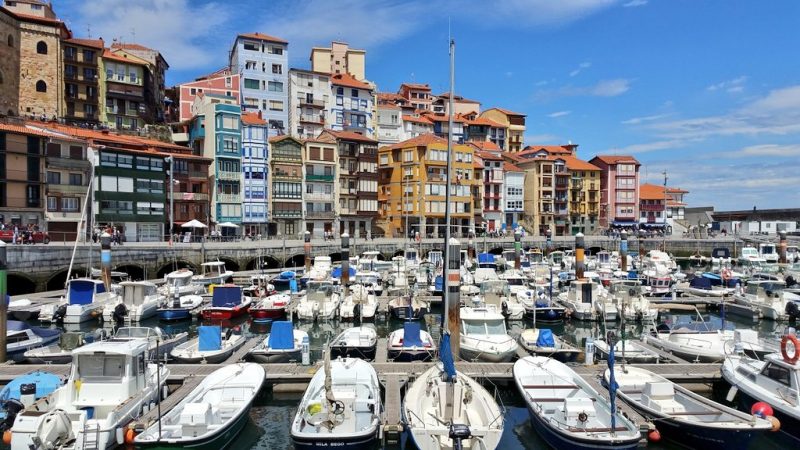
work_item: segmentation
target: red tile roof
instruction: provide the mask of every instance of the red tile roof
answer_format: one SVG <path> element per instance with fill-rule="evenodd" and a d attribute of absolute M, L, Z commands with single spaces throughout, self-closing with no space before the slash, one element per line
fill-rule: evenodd
<path fill-rule="evenodd" d="M 474 103 L 481 104 L 481 102 L 480 101 L 468 99 L 461 96 L 457 94 L 456 93 L 453 97 L 454 102 L 467 103 Z M 445 99 L 449 99 L 450 97 L 449 92 L 445 92 L 436 96 L 438 98 Z"/>
<path fill-rule="evenodd" d="M 103 39 L 75 38 L 71 39 L 66 39 L 65 42 L 72 44 L 88 47 L 100 49 L 104 49 L 105 45 Z"/>
<path fill-rule="evenodd" d="M 139 65 L 148 65 L 148 62 L 132 55 L 124 54 L 119 54 L 115 53 L 108 49 L 105 49 L 102 56 L 104 59 L 108 59 L 120 62 Z"/>
<path fill-rule="evenodd" d="M 662 186 L 651 184 L 641 184 L 639 188 L 639 194 L 640 200 L 665 200 L 666 196 L 664 190 L 666 189 Z"/>
<path fill-rule="evenodd" d="M 434 143 L 443 144 L 447 144 L 446 140 L 435 135 L 431 133 L 427 133 L 421 135 L 414 138 L 409 139 L 390 146 L 391 149 L 399 149 L 412 147 L 416 147 L 427 146 Z"/>
<path fill-rule="evenodd" d="M 426 90 L 431 91 L 430 86 L 426 83 L 401 83 L 401 87 L 405 86 L 411 89 L 420 90 Z"/>
<path fill-rule="evenodd" d="M 358 80 L 348 73 L 339 74 L 333 75 L 331 81 L 333 85 L 343 86 L 360 89 L 368 90 L 372 90 L 372 87 L 367 83 Z"/>
<path fill-rule="evenodd" d="M 382 101 L 395 102 L 399 101 L 404 103 L 408 101 L 406 98 L 399 94 L 393 93 L 380 92 L 376 94 L 379 102 Z"/>
<path fill-rule="evenodd" d="M 277 37 L 264 34 L 262 33 L 257 32 L 253 33 L 241 33 L 237 36 L 243 38 L 260 40 L 284 44 L 288 44 L 288 41 Z"/>
<path fill-rule="evenodd" d="M 487 126 L 499 128 L 509 128 L 505 125 L 503 125 L 490 119 L 482 117 L 477 117 L 471 120 L 467 118 L 467 123 L 470 125 L 483 126 Z M 470 114 L 465 114 L 466 117 Z"/>
<path fill-rule="evenodd" d="M 512 111 L 507 109 L 496 107 L 494 108 L 490 108 L 490 110 L 493 109 L 498 111 L 506 115 L 519 116 L 524 116 L 525 118 L 526 114 L 515 112 Z"/>
<path fill-rule="evenodd" d="M 379 109 L 383 109 L 402 110 L 401 106 L 395 104 L 389 103 L 379 103 L 377 107 Z"/>
<path fill-rule="evenodd" d="M 496 144 L 490 141 L 470 141 L 466 143 L 471 145 L 477 149 L 481 151 L 485 151 L 497 153 L 499 157 L 501 151 L 502 153 L 502 149 Z"/>
<path fill-rule="evenodd" d="M 328 133 L 332 135 L 338 139 L 344 140 L 361 142 L 371 144 L 377 144 L 378 141 L 361 134 L 349 131 L 336 131 L 327 129 L 322 132 L 324 133 Z"/>
<path fill-rule="evenodd" d="M 23 21 L 44 23 L 56 26 L 60 26 L 66 28 L 66 26 L 63 21 L 59 19 L 55 19 L 33 15 L 21 13 L 13 11 L 3 8 L 5 11 Z"/>
<path fill-rule="evenodd" d="M 679 188 L 667 187 L 667 192 L 670 193 L 688 193 L 689 191 Z"/>
<path fill-rule="evenodd" d="M 116 42 L 111 44 L 111 48 L 117 48 L 125 50 L 153 51 L 157 51 L 152 49 L 136 43 L 126 43 Z"/>
<path fill-rule="evenodd" d="M 4 123 L 0 123 L 0 130 L 7 132 L 26 135 L 53 138 L 67 140 L 75 140 L 75 139 L 55 133 L 39 127 L 40 126 L 44 127 L 47 123 L 35 123 L 33 127 L 22 125 Z"/>
<path fill-rule="evenodd" d="M 543 150 L 551 155 L 569 155 L 573 152 L 567 146 L 547 145 L 530 145 L 525 147 L 521 152 L 517 153 L 517 156 L 521 157 L 527 155 L 539 152 Z"/>
<path fill-rule="evenodd" d="M 296 138 L 289 135 L 280 135 L 278 136 L 274 136 L 268 139 L 269 144 L 270 143 L 274 143 L 282 141 L 286 139 L 290 139 L 302 144 L 304 141 L 301 139 Z"/>
<path fill-rule="evenodd" d="M 606 164 L 610 165 L 614 165 L 620 163 L 633 163 L 637 165 L 641 165 L 633 156 L 627 155 L 597 155 L 592 159 L 598 159 Z"/>
<path fill-rule="evenodd" d="M 424 116 L 433 122 L 449 122 L 449 118 L 448 115 L 429 112 Z M 460 114 L 455 114 L 453 117 L 453 123 L 467 123 L 467 119 L 463 118 Z"/>
<path fill-rule="evenodd" d="M 473 168 L 476 169 L 482 169 L 485 167 L 479 159 L 473 159 Z"/>
<path fill-rule="evenodd" d="M 564 160 L 568 169 L 572 170 L 589 171 L 600 171 L 600 168 L 588 162 L 579 159 L 573 156 L 567 155 L 558 155 L 558 157 Z"/>
<path fill-rule="evenodd" d="M 265 120 L 256 113 L 242 113 L 241 118 L 241 122 L 246 125 L 265 126 L 267 125 L 267 121 Z"/>
<path fill-rule="evenodd" d="M 503 161 L 502 155 L 498 152 L 492 151 L 488 151 L 476 150 L 475 153 L 477 156 L 484 160 Z"/>
<path fill-rule="evenodd" d="M 419 117 L 408 115 L 402 115 L 403 121 L 419 123 L 431 125 L 434 123 L 425 116 L 419 116 Z"/>
<path fill-rule="evenodd" d="M 504 171 L 507 172 L 524 172 L 521 168 L 517 167 L 517 166 L 507 162 L 504 162 L 503 167 Z"/>

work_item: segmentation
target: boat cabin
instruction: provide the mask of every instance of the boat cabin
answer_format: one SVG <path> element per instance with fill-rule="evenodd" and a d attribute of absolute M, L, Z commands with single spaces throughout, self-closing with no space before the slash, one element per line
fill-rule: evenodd
<path fill-rule="evenodd" d="M 309 281 L 306 286 L 307 301 L 325 301 L 331 297 L 334 291 L 334 284 L 330 281 L 320 281 L 317 280 L 313 281 Z"/>
<path fill-rule="evenodd" d="M 70 305 L 84 305 L 93 303 L 98 295 L 107 292 L 104 284 L 101 280 L 97 280 L 82 278 L 77 279 L 72 279 L 67 281 L 66 296 Z"/>
<path fill-rule="evenodd" d="M 122 298 L 124 303 L 128 305 L 132 305 L 136 306 L 140 305 L 144 302 L 145 298 L 158 295 L 158 290 L 156 285 L 150 282 L 142 281 L 127 281 L 121 283 L 122 291 Z"/>
<path fill-rule="evenodd" d="M 778 353 L 766 356 L 765 364 L 758 376 L 759 380 L 755 381 L 764 389 L 771 392 L 776 392 L 787 402 L 795 406 L 800 404 L 800 380 L 799 375 L 800 367 L 797 363 L 792 364 L 782 358 L 780 354 Z"/>
<path fill-rule="evenodd" d="M 465 308 L 461 310 L 462 334 L 469 336 L 478 336 L 507 335 L 505 320 L 501 313 L 492 305 L 487 305 L 486 307 L 470 308 Z"/>
<path fill-rule="evenodd" d="M 553 251 L 548 255 L 551 265 L 556 266 L 561 266 L 564 261 L 564 257 L 565 255 L 563 251 Z"/>
<path fill-rule="evenodd" d="M 532 264 L 539 264 L 543 262 L 544 260 L 544 256 L 541 250 L 537 249 L 532 249 L 527 253 L 527 257 L 528 261 Z"/>
<path fill-rule="evenodd" d="M 779 256 L 777 252 L 775 244 L 769 243 L 760 243 L 759 246 L 759 255 L 767 261 L 772 261 L 777 263 Z"/>
<path fill-rule="evenodd" d="M 434 266 L 438 266 L 442 265 L 442 251 L 438 250 L 432 250 L 428 252 L 427 258 Z"/>
<path fill-rule="evenodd" d="M 165 284 L 171 288 L 179 288 L 190 284 L 193 275 L 194 275 L 192 271 L 188 269 L 183 268 L 176 271 L 171 272 L 165 275 L 164 280 L 165 280 Z"/>
<path fill-rule="evenodd" d="M 417 249 L 411 248 L 407 248 L 404 253 L 404 256 L 407 261 L 412 264 L 417 264 L 419 261 L 419 257 Z"/>
<path fill-rule="evenodd" d="M 221 261 L 212 261 L 201 264 L 202 272 L 202 278 L 211 278 L 224 276 L 226 274 L 226 270 L 225 263 Z"/>
<path fill-rule="evenodd" d="M 569 286 L 569 296 L 573 298 L 576 303 L 592 304 L 594 298 L 600 297 L 600 284 L 591 280 L 573 280 Z"/>

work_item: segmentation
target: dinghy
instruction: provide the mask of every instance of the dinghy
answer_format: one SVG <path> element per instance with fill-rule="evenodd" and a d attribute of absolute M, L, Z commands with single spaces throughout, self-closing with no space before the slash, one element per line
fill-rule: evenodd
<path fill-rule="evenodd" d="M 223 334 L 219 326 L 200 326 L 198 329 L 198 337 L 177 346 L 170 353 L 171 357 L 179 363 L 188 364 L 199 363 L 203 362 L 210 363 L 222 363 L 228 359 L 235 351 L 245 343 L 246 338 L 239 334 L 233 334 L 233 330 L 229 329 Z"/>
<path fill-rule="evenodd" d="M 301 400 L 291 426 L 290 433 L 296 449 L 333 448 L 372 448 L 377 437 L 383 411 L 380 389 L 376 371 L 369 363 L 357 358 L 345 358 L 332 361 L 328 355 L 323 367 L 319 369 L 312 379 Z"/>
<path fill-rule="evenodd" d="M 615 379 L 619 387 L 616 395 L 644 417 L 653 421 L 662 437 L 689 448 L 709 450 L 729 450 L 750 448 L 751 440 L 772 429 L 772 424 L 769 420 L 746 414 L 722 405 L 686 389 L 657 374 L 641 368 L 628 367 L 623 370 L 618 367 L 614 369 Z M 610 368 L 604 372 L 604 381 L 607 386 L 610 381 Z"/>
<path fill-rule="evenodd" d="M 533 426 L 544 440 L 553 448 L 586 449 L 635 449 L 641 437 L 638 427 L 628 419 L 619 413 L 613 413 L 611 403 L 597 392 L 582 378 L 566 365 L 553 359 L 539 356 L 529 356 L 519 360 L 514 364 L 513 373 L 515 382 L 527 405 Z"/>
<path fill-rule="evenodd" d="M 18 413 L 39 399 L 50 394 L 57 388 L 63 384 L 62 378 L 52 373 L 36 370 L 36 371 L 16 377 L 0 390 L 0 432 L 7 430 L 12 426 Z"/>
<path fill-rule="evenodd" d="M 200 314 L 204 304 L 203 296 L 198 295 L 186 295 L 176 298 L 166 298 L 157 311 L 158 316 L 160 320 L 167 321 L 190 320 Z"/>
<path fill-rule="evenodd" d="M 249 410 L 265 379 L 265 370 L 260 365 L 251 363 L 238 363 L 220 368 L 205 377 L 200 384 L 157 422 L 151 425 L 133 439 L 137 449 L 222 449 L 228 447 L 249 421 Z"/>
<path fill-rule="evenodd" d="M 549 329 L 542 329 L 534 328 L 524 330 L 519 337 L 519 342 L 524 349 L 533 355 L 542 356 L 547 356 L 566 363 L 575 361 L 582 351 L 558 337 Z"/>
<path fill-rule="evenodd" d="M 308 338 L 307 332 L 302 330 L 294 329 L 292 321 L 277 321 L 272 323 L 272 327 L 269 334 L 258 345 L 248 352 L 248 359 L 261 363 L 280 363 L 297 362 L 301 360 L 302 343 L 304 338 Z"/>
<path fill-rule="evenodd" d="M 632 364 L 655 364 L 659 362 L 660 355 L 632 339 L 619 339 L 614 343 L 615 358 L 620 361 Z M 603 360 L 607 359 L 610 351 L 608 343 L 604 338 L 594 340 L 594 347 L 599 358 Z"/>
<path fill-rule="evenodd" d="M 331 358 L 347 357 L 360 358 L 369 361 L 373 360 L 375 356 L 377 343 L 377 333 L 374 327 L 366 326 L 361 326 L 348 328 L 341 332 L 331 343 L 329 347 L 331 354 Z"/>
<path fill-rule="evenodd" d="M 423 361 L 430 361 L 436 356 L 436 347 L 432 337 L 429 333 L 420 329 L 420 322 L 404 322 L 403 328 L 393 331 L 388 338 L 388 358 L 393 361 L 400 362 Z"/>

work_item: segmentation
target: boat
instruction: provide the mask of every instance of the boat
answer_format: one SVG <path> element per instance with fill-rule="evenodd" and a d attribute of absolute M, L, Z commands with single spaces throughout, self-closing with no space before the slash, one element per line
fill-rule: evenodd
<path fill-rule="evenodd" d="M 394 298 L 388 302 L 388 309 L 391 316 L 399 320 L 418 320 L 424 316 L 428 309 L 427 303 L 420 301 L 414 293 L 406 296 L 399 296 Z"/>
<path fill-rule="evenodd" d="M 657 364 L 660 358 L 659 354 L 642 345 L 634 339 L 616 339 L 614 345 L 615 358 L 619 361 L 631 364 Z M 594 339 L 594 349 L 600 360 L 607 360 L 610 350 L 608 343 L 603 337 L 599 339 Z"/>
<path fill-rule="evenodd" d="M 611 280 L 609 288 L 609 294 L 618 311 L 619 315 L 627 321 L 634 322 L 638 321 L 643 322 L 651 322 L 658 319 L 659 309 L 652 305 L 648 298 L 644 296 L 642 285 L 636 280 Z"/>
<path fill-rule="evenodd" d="M 173 408 L 135 437 L 133 443 L 137 449 L 222 449 L 228 447 L 249 421 L 249 410 L 265 379 L 265 369 L 259 365 L 251 363 L 237 363 L 222 367 L 204 377 L 202 381 Z"/>
<path fill-rule="evenodd" d="M 797 317 L 800 313 L 797 304 L 800 300 L 800 295 L 785 291 L 786 285 L 785 281 L 777 281 L 765 280 L 763 281 L 749 281 L 743 293 L 739 294 L 735 294 L 731 297 L 735 303 L 756 311 L 759 317 L 777 321 L 788 321 L 791 316 Z"/>
<path fill-rule="evenodd" d="M 515 383 L 527 405 L 533 427 L 551 447 L 559 449 L 636 449 L 641 437 L 638 426 L 618 412 L 612 412 L 612 403 L 602 396 L 578 374 L 563 363 L 550 358 L 539 356 L 527 356 L 517 361 L 513 367 L 513 375 Z"/>
<path fill-rule="evenodd" d="M 339 315 L 342 320 L 374 320 L 378 306 L 378 302 L 375 295 L 371 293 L 367 287 L 359 284 L 355 284 L 349 288 L 348 295 L 345 296 L 339 308 Z"/>
<path fill-rule="evenodd" d="M 43 305 L 39 315 L 39 320 L 44 323 L 57 323 L 78 324 L 101 317 L 105 304 L 116 300 L 117 294 L 107 291 L 102 281 L 86 278 L 76 278 L 67 281 L 66 294 L 58 303 Z"/>
<path fill-rule="evenodd" d="M 201 315 L 204 320 L 229 320 L 243 315 L 247 313 L 252 303 L 252 298 L 244 295 L 241 287 L 233 284 L 227 284 L 223 285 L 217 285 L 213 288 L 211 304 L 207 306 L 201 311 Z"/>
<path fill-rule="evenodd" d="M 169 321 L 190 320 L 195 317 L 200 315 L 204 305 L 204 300 L 202 296 L 198 295 L 184 295 L 177 298 L 166 298 L 162 303 L 157 310 L 158 318 L 163 321 Z"/>
<path fill-rule="evenodd" d="M 183 332 L 172 335 L 167 333 L 159 327 L 119 327 L 116 332 L 110 339 L 112 342 L 120 342 L 132 340 L 143 340 L 148 342 L 148 360 L 164 360 L 174 348 L 188 341 L 188 332 Z"/>
<path fill-rule="evenodd" d="M 679 286 L 684 293 L 700 297 L 715 297 L 719 298 L 728 296 L 734 293 L 735 289 L 726 286 L 727 283 L 721 275 L 712 273 L 705 272 L 695 277 L 690 280 L 688 285 L 683 285 Z M 723 273 L 727 274 L 728 269 L 723 269 Z"/>
<path fill-rule="evenodd" d="M 305 286 L 305 281 L 298 277 L 296 271 L 287 270 L 282 272 L 275 277 L 269 280 L 269 284 L 272 285 L 276 293 L 289 293 L 287 294 L 295 293 Z"/>
<path fill-rule="evenodd" d="M 758 271 L 766 264 L 766 260 L 760 255 L 757 248 L 750 246 L 744 246 L 740 251 L 740 255 L 737 260 L 738 266 L 750 271 Z"/>
<path fill-rule="evenodd" d="M 640 272 L 644 285 L 648 287 L 650 295 L 661 296 L 669 294 L 674 281 L 673 274 L 678 268 L 674 260 L 666 253 L 662 251 L 653 249 L 649 251 L 642 259 Z"/>
<path fill-rule="evenodd" d="M 34 348 L 47 346 L 58 341 L 61 334 L 61 330 L 31 326 L 24 322 L 11 320 L 8 320 L 6 331 L 6 358 L 12 360 L 19 362 L 25 359 L 25 352 Z"/>
<path fill-rule="evenodd" d="M 340 295 L 335 290 L 332 281 L 325 281 L 309 280 L 306 285 L 305 295 L 301 297 L 295 311 L 299 320 L 329 320 L 335 318 L 340 304 Z"/>
<path fill-rule="evenodd" d="M 313 258 L 313 263 L 311 267 L 308 271 L 302 278 L 308 281 L 321 281 L 330 279 L 332 270 L 332 261 L 330 257 L 321 255 Z"/>
<path fill-rule="evenodd" d="M 190 269 L 182 268 L 169 273 L 164 276 L 164 284 L 159 287 L 159 291 L 166 297 L 171 299 L 176 296 L 180 297 L 188 295 L 202 295 L 205 291 L 205 286 L 200 283 L 194 283 L 193 278 L 194 274 Z"/>
<path fill-rule="evenodd" d="M 648 420 L 652 421 L 663 438 L 677 443 L 684 447 L 708 450 L 743 450 L 751 448 L 753 439 L 772 429 L 772 424 L 769 420 L 741 412 L 708 399 L 672 382 L 653 372 L 641 368 L 633 367 L 620 368 L 616 367 L 614 371 L 614 378 L 618 386 L 617 395 L 621 400 Z M 607 387 L 610 382 L 610 369 L 606 369 L 602 378 Z"/>
<path fill-rule="evenodd" d="M 359 358 L 369 361 L 374 360 L 377 346 L 377 333 L 375 328 L 370 326 L 361 326 L 348 328 L 343 331 L 335 338 L 331 342 L 329 346 L 329 350 L 333 359 L 343 357 Z"/>
<path fill-rule="evenodd" d="M 518 339 L 520 344 L 528 353 L 539 356 L 547 356 L 566 363 L 575 361 L 582 351 L 555 335 L 550 329 L 540 328 L 524 329 L 520 334 Z"/>
<path fill-rule="evenodd" d="M 257 322 L 263 322 L 271 320 L 281 319 L 286 317 L 286 311 L 291 301 L 290 295 L 281 293 L 264 296 L 253 303 L 249 310 L 250 316 Z"/>
<path fill-rule="evenodd" d="M 392 331 L 389 335 L 387 344 L 388 354 L 388 360 L 397 362 L 430 361 L 436 356 L 436 345 L 431 335 L 426 331 L 420 329 L 420 323 L 415 321 L 408 321 L 403 324 L 403 328 Z"/>
<path fill-rule="evenodd" d="M 191 364 L 204 362 L 209 363 L 223 363 L 239 348 L 245 343 L 246 339 L 243 335 L 233 333 L 233 329 L 228 329 L 224 334 L 221 330 L 219 326 L 200 326 L 198 329 L 198 336 L 195 338 L 179 345 L 170 352 L 170 356 L 179 363 L 187 364 Z"/>
<path fill-rule="evenodd" d="M 800 346 L 794 333 L 789 333 L 782 338 L 781 353 L 771 354 L 762 359 L 755 359 L 738 352 L 728 356 L 721 367 L 722 377 L 732 386 L 727 398 L 735 400 L 741 410 L 752 411 L 753 405 L 759 402 L 765 403 L 771 407 L 773 416 L 779 420 L 781 430 L 796 439 L 800 439 L 800 398 L 797 387 L 800 382 L 800 365 L 797 357 Z M 791 343 L 795 347 L 792 354 L 787 348 Z"/>
<path fill-rule="evenodd" d="M 779 260 L 779 255 L 776 248 L 776 245 L 772 243 L 759 243 L 759 254 L 764 260 L 766 264 L 777 264 Z"/>
<path fill-rule="evenodd" d="M 202 271 L 201 274 L 192 276 L 192 282 L 198 284 L 205 286 L 223 284 L 233 277 L 234 272 L 226 269 L 224 261 L 210 261 L 202 264 L 201 267 Z"/>
<path fill-rule="evenodd" d="M 292 321 L 277 321 L 272 323 L 270 333 L 265 336 L 261 342 L 248 352 L 247 357 L 250 360 L 261 363 L 280 363 L 297 362 L 301 361 L 302 344 L 304 339 L 308 339 L 308 333 L 302 330 L 294 329 Z"/>
<path fill-rule="evenodd" d="M 379 272 L 373 271 L 358 271 L 355 275 L 353 284 L 365 286 L 370 293 L 380 297 L 383 291 L 383 286 Z"/>
<path fill-rule="evenodd" d="M 732 263 L 731 255 L 729 248 L 724 247 L 713 248 L 711 254 L 711 270 L 718 272 L 725 268 L 730 268 Z"/>
<path fill-rule="evenodd" d="M 520 302 L 515 292 L 511 293 L 508 281 L 504 279 L 498 279 L 496 280 L 485 280 L 479 284 L 480 294 L 480 303 L 474 307 L 490 305 L 500 310 L 503 316 L 508 320 L 523 320 L 525 313 L 525 308 L 522 302 Z"/>
<path fill-rule="evenodd" d="M 460 357 L 466 361 L 507 362 L 516 356 L 518 345 L 514 339 L 507 334 L 504 317 L 492 304 L 479 308 L 463 307 L 460 311 L 461 326 L 460 345 Z"/>
<path fill-rule="evenodd" d="M 50 394 L 57 388 L 63 384 L 64 380 L 57 375 L 47 372 L 38 370 L 22 375 L 16 377 L 3 387 L 0 391 L 0 433 L 8 430 L 13 424 L 18 413 L 39 399 Z"/>
<path fill-rule="evenodd" d="M 67 382 L 47 396 L 43 397 L 18 414 L 11 429 L 11 450 L 46 449 L 107 449 L 116 447 L 123 442 L 125 427 L 155 405 L 159 398 L 171 371 L 165 366 L 145 362 L 149 344 L 143 340 L 132 340 L 120 342 L 104 341 L 87 344 L 72 351 L 74 360 Z"/>
<path fill-rule="evenodd" d="M 87 343 L 93 342 L 96 340 L 101 340 L 105 338 L 105 329 L 98 329 L 95 333 L 73 332 L 65 332 L 60 335 L 57 345 L 54 343 L 49 345 L 33 348 L 24 353 L 25 360 L 29 363 L 34 364 L 68 364 L 72 362 L 72 351 L 77 348 Z"/>
<path fill-rule="evenodd" d="M 344 358 L 332 361 L 328 355 L 324 364 L 312 378 L 300 402 L 295 416 L 291 424 L 290 433 L 296 449 L 334 448 L 357 449 L 372 448 L 377 438 L 383 412 L 380 387 L 375 369 L 367 362 L 357 358 Z"/>
<path fill-rule="evenodd" d="M 600 303 L 605 303 L 604 300 L 608 295 L 607 291 L 602 287 L 601 283 L 589 279 L 573 280 L 569 285 L 567 292 L 562 292 L 558 297 L 560 303 L 568 309 L 568 313 L 574 318 L 587 321 L 604 320 L 605 318 L 598 313 L 603 310 L 596 305 Z M 608 320 L 616 320 L 616 310 L 613 310 L 613 319 L 608 315 Z"/>
<path fill-rule="evenodd" d="M 102 317 L 103 321 L 109 323 L 121 324 L 128 323 L 137 323 L 156 315 L 158 308 L 166 298 L 163 294 L 159 292 L 157 286 L 153 283 L 145 281 L 125 281 L 120 284 L 122 291 L 121 295 L 117 297 L 116 301 L 107 302 L 103 308 Z"/>

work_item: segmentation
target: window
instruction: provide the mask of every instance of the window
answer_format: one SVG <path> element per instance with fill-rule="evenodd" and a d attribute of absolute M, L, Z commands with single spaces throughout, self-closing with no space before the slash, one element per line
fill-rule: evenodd
<path fill-rule="evenodd" d="M 778 382 L 787 386 L 791 386 L 790 379 L 791 375 L 788 369 L 769 362 L 763 370 L 763 373 L 766 377 Z"/>
<path fill-rule="evenodd" d="M 226 114 L 221 114 L 218 124 L 221 128 L 232 130 L 239 130 L 239 120 L 238 116 Z"/>
<path fill-rule="evenodd" d="M 61 174 L 58 172 L 47 171 L 47 183 L 50 184 L 54 184 L 56 185 L 61 184 Z"/>
<path fill-rule="evenodd" d="M 230 88 L 232 86 L 232 82 L 231 77 L 226 77 L 225 80 L 225 86 L 226 88 Z"/>
<path fill-rule="evenodd" d="M 196 88 L 190 88 L 190 95 L 194 96 L 195 94 L 196 96 L 197 90 Z"/>
<path fill-rule="evenodd" d="M 117 163 L 118 167 L 125 168 L 132 168 L 133 166 L 133 156 L 129 155 L 118 154 L 117 157 Z"/>
<path fill-rule="evenodd" d="M 283 54 L 283 50 L 281 47 L 271 46 L 269 48 L 269 52 L 270 54 L 281 55 Z"/>
<path fill-rule="evenodd" d="M 86 62 L 93 62 L 95 57 L 95 52 L 91 50 L 83 50 L 83 61 Z"/>
<path fill-rule="evenodd" d="M 58 209 L 58 197 L 47 197 L 47 209 L 50 211 L 54 211 Z"/>
<path fill-rule="evenodd" d="M 132 68 L 131 71 L 129 73 L 129 79 L 131 83 L 137 83 L 137 73 Z"/>
<path fill-rule="evenodd" d="M 256 61 L 252 61 L 248 60 L 245 63 L 245 69 L 248 70 L 255 70 L 257 66 L 257 62 Z"/>
<path fill-rule="evenodd" d="M 272 73 L 275 74 L 282 74 L 282 65 L 278 64 L 272 64 Z"/>
<path fill-rule="evenodd" d="M 75 186 L 81 186 L 82 184 L 82 174 L 78 173 L 70 173 L 69 176 L 69 184 Z"/>
<path fill-rule="evenodd" d="M 269 109 L 273 111 L 283 111 L 284 107 L 283 101 L 275 100 L 270 100 L 269 103 Z"/>
<path fill-rule="evenodd" d="M 43 41 L 39 41 L 37 44 L 36 50 L 38 54 L 46 54 L 48 53 L 48 49 L 47 44 Z"/>
<path fill-rule="evenodd" d="M 351 89 L 351 97 L 357 98 L 359 97 L 359 93 L 357 89 Z"/>
<path fill-rule="evenodd" d="M 268 82 L 268 90 L 271 92 L 283 92 L 283 83 L 281 82 L 277 82 L 272 81 Z"/>
<path fill-rule="evenodd" d="M 343 87 L 337 87 L 336 92 L 337 95 L 344 95 L 344 91 Z"/>
<path fill-rule="evenodd" d="M 86 86 L 86 97 L 92 99 L 96 97 L 96 87 L 92 86 Z"/>
<path fill-rule="evenodd" d="M 259 89 L 259 81 L 255 79 L 249 79 L 245 78 L 244 81 L 244 87 L 247 89 Z"/>
<path fill-rule="evenodd" d="M 36 91 L 44 93 L 47 92 L 47 87 L 46 83 L 42 80 L 40 80 L 36 82 Z"/>
<path fill-rule="evenodd" d="M 10 33 L 7 40 L 7 45 L 10 47 L 14 47 L 14 40 L 12 35 Z"/>
<path fill-rule="evenodd" d="M 61 199 L 61 211 L 78 211 L 79 207 L 79 199 L 72 197 L 65 197 Z"/>
<path fill-rule="evenodd" d="M 243 47 L 245 50 L 254 51 L 259 51 L 260 47 L 258 43 L 256 42 L 250 41 L 246 41 L 243 43 Z"/>

